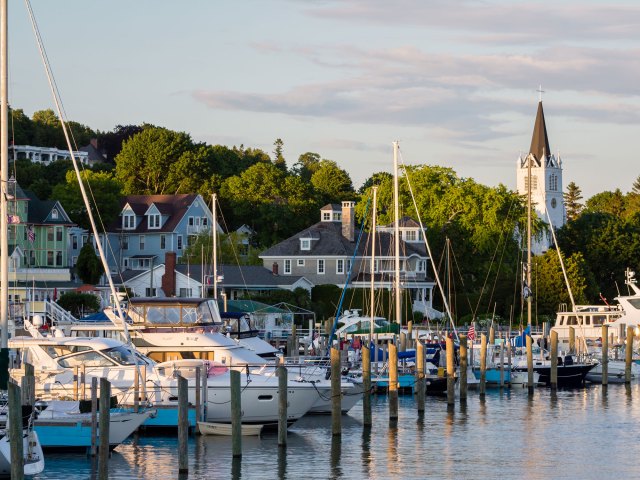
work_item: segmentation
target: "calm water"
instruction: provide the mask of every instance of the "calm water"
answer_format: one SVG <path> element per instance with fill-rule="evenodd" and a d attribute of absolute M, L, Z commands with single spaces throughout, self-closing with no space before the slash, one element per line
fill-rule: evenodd
<path fill-rule="evenodd" d="M 194 436 L 189 443 L 189 479 L 263 478 L 315 479 L 336 478 L 352 479 L 373 478 L 444 478 L 565 479 L 640 478 L 640 466 L 635 453 L 640 436 L 640 385 L 610 385 L 606 391 L 600 386 L 551 393 L 547 388 L 537 388 L 531 400 L 525 390 L 489 390 L 484 401 L 471 391 L 466 407 L 458 404 L 450 411 L 442 399 L 428 398 L 423 420 L 418 420 L 413 397 L 400 396 L 399 420 L 395 428 L 389 425 L 387 399 L 383 396 L 373 397 L 373 427 L 369 433 L 363 432 L 361 402 L 344 418 L 342 440 L 332 439 L 330 417 L 305 417 L 290 429 L 286 452 L 279 451 L 276 434 L 269 433 L 260 439 L 243 437 L 243 456 L 241 461 L 232 462 L 230 438 Z M 177 438 L 139 436 L 131 439 L 113 452 L 109 466 L 111 479 L 177 479 Z M 46 470 L 38 479 L 92 478 L 91 462 L 83 454 L 46 456 Z"/>

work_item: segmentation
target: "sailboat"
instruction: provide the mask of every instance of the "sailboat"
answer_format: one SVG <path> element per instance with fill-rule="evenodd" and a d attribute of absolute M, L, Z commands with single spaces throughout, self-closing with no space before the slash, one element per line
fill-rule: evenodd
<path fill-rule="evenodd" d="M 8 341 L 9 337 L 8 296 L 8 199 L 6 190 L 9 182 L 8 171 L 8 20 L 8 0 L 0 0 L 0 132 L 0 184 L 2 188 L 0 195 L 0 347 L 0 389 L 7 391 L 9 387 L 9 352 Z M 27 415 L 28 422 L 23 421 L 22 434 L 23 473 L 27 475 L 34 475 L 40 473 L 44 470 L 44 458 L 38 437 L 30 422 L 31 415 Z M 9 428 L 4 428 L 0 433 L 0 476 L 9 476 L 12 472 L 12 463 L 18 456 L 12 451 L 16 446 L 15 438 L 13 446 L 10 442 Z M 20 414 L 25 419 L 25 412 Z M 5 427 L 10 426 L 5 423 Z"/>

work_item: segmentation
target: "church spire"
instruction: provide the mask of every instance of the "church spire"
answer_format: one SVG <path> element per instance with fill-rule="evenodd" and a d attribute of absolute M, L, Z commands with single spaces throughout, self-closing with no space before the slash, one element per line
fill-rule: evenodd
<path fill-rule="evenodd" d="M 537 161 L 541 164 L 545 158 L 551 155 L 551 151 L 549 146 L 549 142 L 547 134 L 542 102 L 543 101 L 539 101 L 538 108 L 533 133 L 530 149 L 530 153 L 534 155 Z"/>

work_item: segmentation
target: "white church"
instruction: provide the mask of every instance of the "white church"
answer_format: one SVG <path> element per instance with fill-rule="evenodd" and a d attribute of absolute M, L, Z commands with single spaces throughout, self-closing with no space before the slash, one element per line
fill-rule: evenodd
<path fill-rule="evenodd" d="M 563 199 L 562 166 L 562 161 L 559 155 L 557 157 L 551 152 L 546 127 L 542 101 L 539 101 L 529 153 L 523 159 L 522 155 L 518 158 L 517 179 L 517 190 L 519 194 L 527 196 L 529 185 L 528 170 L 531 163 L 531 195 L 532 207 L 539 218 L 548 224 L 550 219 L 555 231 L 565 224 L 565 211 Z M 540 254 L 545 252 L 553 243 L 551 231 L 547 230 L 539 237 L 532 237 L 532 254 Z"/>

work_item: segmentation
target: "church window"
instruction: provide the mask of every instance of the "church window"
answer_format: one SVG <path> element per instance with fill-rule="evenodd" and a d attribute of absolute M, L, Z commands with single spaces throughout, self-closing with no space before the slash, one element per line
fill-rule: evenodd
<path fill-rule="evenodd" d="M 552 198 L 551 201 L 551 206 L 552 208 L 556 208 L 557 204 L 557 202 L 555 198 Z"/>
<path fill-rule="evenodd" d="M 537 190 L 538 186 L 537 177 L 535 174 L 534 176 L 532 176 L 531 186 L 531 190 Z M 525 178 L 525 189 L 528 190 L 529 190 L 529 178 L 527 175 Z"/>

